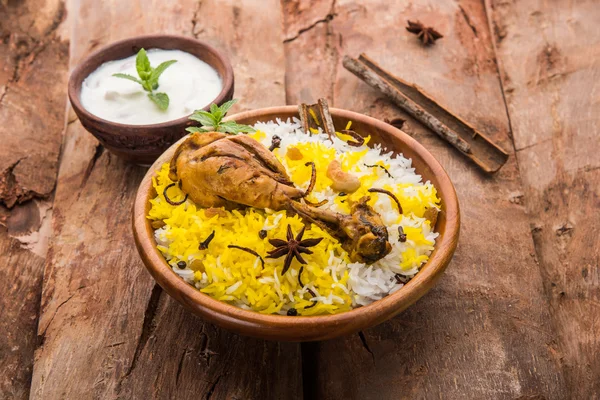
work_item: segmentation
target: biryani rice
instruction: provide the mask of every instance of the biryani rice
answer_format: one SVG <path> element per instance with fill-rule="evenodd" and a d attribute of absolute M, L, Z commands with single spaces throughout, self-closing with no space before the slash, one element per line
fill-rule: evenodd
<path fill-rule="evenodd" d="M 311 168 L 305 165 L 307 161 L 314 161 L 317 172 L 316 184 L 308 200 L 315 202 L 329 200 L 322 208 L 348 214 L 351 204 L 364 196 L 371 196 L 369 204 L 379 213 L 388 230 L 392 252 L 372 265 L 351 262 L 338 241 L 313 223 L 307 226 L 304 238 L 324 238 L 319 244 L 311 248 L 313 254 L 303 256 L 307 262 L 303 269 L 300 286 L 298 274 L 302 265 L 295 259 L 287 273 L 282 277 L 283 259 L 265 259 L 268 250 L 273 250 L 268 239 L 285 238 L 288 224 L 296 234 L 305 224 L 297 215 L 288 216 L 286 211 L 261 210 L 252 208 L 214 213 L 198 207 L 190 200 L 174 207 L 163 198 L 164 188 L 173 182 L 168 178 L 169 164 L 165 163 L 153 178 L 153 184 L 158 194 L 152 201 L 148 219 L 163 220 L 165 225 L 155 231 L 157 246 L 175 273 L 202 292 L 216 299 L 246 309 L 268 314 L 285 314 L 294 307 L 300 315 L 317 315 L 338 313 L 369 304 L 403 287 L 396 278 L 396 273 L 411 279 L 429 258 L 437 235 L 423 216 L 427 207 L 439 208 L 440 200 L 433 185 L 428 182 L 423 183 L 411 166 L 411 160 L 382 150 L 380 146 L 367 147 L 369 136 L 362 147 L 350 147 L 341 133 L 331 141 L 320 131 L 310 135 L 303 134 L 298 119 L 284 121 L 278 120 L 254 125 L 256 132 L 250 135 L 268 148 L 274 135 L 281 137 L 280 147 L 272 152 L 285 167 L 296 186 L 305 190 L 310 180 Z M 342 197 L 330 188 L 332 182 L 326 175 L 328 164 L 335 159 L 340 161 L 343 169 L 359 178 L 362 186 L 355 192 Z M 404 213 L 399 214 L 396 206 L 387 195 L 367 192 L 372 186 L 388 190 L 398 196 Z M 184 193 L 175 185 L 169 189 L 169 197 L 175 201 L 184 200 Z M 264 269 L 259 258 L 240 249 L 230 249 L 227 245 L 246 246 L 264 257 Z M 206 251 L 197 248 L 214 230 L 215 234 Z M 300 160 L 286 156 L 289 148 L 296 148 L 302 156 Z M 400 243 L 398 229 L 401 225 L 408 240 Z M 268 234 L 262 240 L 257 233 L 263 229 Z M 185 269 L 176 265 L 181 261 L 185 262 Z"/>

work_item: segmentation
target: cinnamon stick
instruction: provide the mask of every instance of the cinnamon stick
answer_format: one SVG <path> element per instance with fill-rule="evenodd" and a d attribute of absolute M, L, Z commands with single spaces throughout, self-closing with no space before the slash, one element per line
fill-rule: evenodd
<path fill-rule="evenodd" d="M 397 105 L 406 111 L 470 159 L 485 172 L 492 173 L 497 171 L 508 159 L 508 154 L 484 135 L 440 105 L 421 89 L 394 76 L 379 66 L 362 53 L 357 60 L 345 55 L 343 62 L 344 67 L 371 86 L 379 90 L 387 96 Z"/>
<path fill-rule="evenodd" d="M 314 129 L 322 128 L 325 133 L 331 138 L 335 135 L 335 130 L 328 106 L 327 100 L 323 98 L 319 99 L 317 104 L 308 105 L 304 104 L 299 105 L 299 111 L 302 127 L 305 132 L 312 134 L 311 128 Z"/>

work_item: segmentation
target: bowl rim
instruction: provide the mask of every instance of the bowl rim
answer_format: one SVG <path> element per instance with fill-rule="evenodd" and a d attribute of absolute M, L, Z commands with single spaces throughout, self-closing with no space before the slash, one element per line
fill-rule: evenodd
<path fill-rule="evenodd" d="M 133 206 L 133 230 L 139 253 L 147 269 L 157 281 L 156 276 L 163 278 L 161 284 L 166 291 L 175 290 L 185 297 L 184 303 L 191 302 L 194 309 L 200 311 L 207 319 L 218 323 L 233 322 L 237 324 L 241 323 L 260 329 L 291 329 L 310 326 L 322 328 L 333 328 L 354 322 L 354 332 L 364 328 L 368 325 L 379 323 L 403 310 L 424 295 L 440 276 L 448 264 L 456 248 L 460 227 L 460 213 L 458 199 L 453 185 L 443 167 L 424 146 L 402 131 L 382 121 L 356 112 L 330 107 L 331 114 L 354 121 L 359 120 L 394 136 L 420 156 L 438 180 L 437 190 L 445 204 L 446 221 L 445 230 L 426 264 L 421 267 L 419 273 L 400 290 L 370 304 L 336 314 L 312 316 L 293 316 L 262 314 L 258 312 L 240 308 L 215 299 L 201 292 L 175 274 L 157 248 L 153 236 L 149 237 L 144 233 L 153 231 L 146 216 L 146 207 L 149 201 L 152 187 L 152 178 L 160 166 L 170 158 L 170 154 L 187 136 L 172 145 L 150 167 L 139 186 Z M 282 106 L 258 109 L 239 113 L 227 118 L 237 120 L 258 117 L 268 114 L 297 112 L 297 106 Z M 210 311 L 199 310 L 198 305 Z M 259 334 L 245 333 L 254 336 L 262 336 Z M 305 336 L 312 336 L 309 332 Z"/>
<path fill-rule="evenodd" d="M 83 69 L 90 61 L 94 66 L 94 71 L 103 63 L 108 61 L 101 62 L 102 55 L 107 51 L 113 48 L 125 46 L 131 46 L 142 40 L 147 41 L 152 41 L 166 39 L 170 39 L 181 42 L 187 42 L 202 47 L 214 55 L 223 64 L 225 71 L 224 76 L 220 76 L 223 82 L 223 86 L 220 92 L 206 107 L 213 103 L 219 104 L 227 97 L 228 93 L 232 90 L 234 82 L 234 77 L 233 68 L 229 59 L 224 53 L 206 42 L 193 38 L 181 35 L 169 34 L 151 34 L 147 35 L 139 35 L 112 42 L 92 52 L 79 61 L 77 65 L 70 73 L 68 84 L 68 96 L 72 106 L 81 120 L 81 116 L 97 124 L 108 124 L 120 129 L 136 129 L 147 130 L 168 128 L 179 125 L 183 125 L 188 123 L 190 114 L 173 120 L 159 123 L 142 125 L 121 123 L 108 120 L 100 117 L 90 112 L 82 105 L 80 96 L 82 83 L 90 74 L 83 76 Z M 160 47 L 148 47 L 148 49 L 160 49 Z M 215 69 L 214 65 L 208 64 Z"/>

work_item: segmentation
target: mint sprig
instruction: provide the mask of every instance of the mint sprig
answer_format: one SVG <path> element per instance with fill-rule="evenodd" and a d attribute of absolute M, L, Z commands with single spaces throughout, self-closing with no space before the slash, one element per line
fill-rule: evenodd
<path fill-rule="evenodd" d="M 167 94 L 162 92 L 154 93 L 154 90 L 158 89 L 159 86 L 158 81 L 162 73 L 171 65 L 178 60 L 172 60 L 166 61 L 160 64 L 155 68 L 152 68 L 146 52 L 144 48 L 141 48 L 136 55 L 136 68 L 139 78 L 139 79 L 129 74 L 117 73 L 113 74 L 113 76 L 135 82 L 141 85 L 145 91 L 149 92 L 148 95 L 149 99 L 155 103 L 161 110 L 166 110 L 169 105 L 169 98 Z"/>
<path fill-rule="evenodd" d="M 186 128 L 187 131 L 192 133 L 221 132 L 231 134 L 236 134 L 244 132 L 250 133 L 255 132 L 255 129 L 250 126 L 236 123 L 235 121 L 229 121 L 223 122 L 222 120 L 230 109 L 237 101 L 237 99 L 233 99 L 220 106 L 220 107 L 213 103 L 210 107 L 210 112 L 202 110 L 196 110 L 189 118 L 189 119 L 200 123 L 201 127 L 192 127 Z"/>

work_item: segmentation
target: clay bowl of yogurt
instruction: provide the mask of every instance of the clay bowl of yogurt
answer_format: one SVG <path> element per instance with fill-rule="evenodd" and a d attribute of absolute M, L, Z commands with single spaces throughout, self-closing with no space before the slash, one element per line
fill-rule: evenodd
<path fill-rule="evenodd" d="M 188 118 L 196 109 L 208 110 L 212 103 L 219 105 L 232 99 L 234 90 L 234 77 L 230 62 L 220 51 L 201 41 L 186 37 L 173 35 L 149 35 L 131 38 L 113 43 L 89 55 L 72 72 L 68 86 L 68 95 L 74 110 L 83 126 L 99 140 L 105 148 L 123 159 L 142 165 L 149 165 L 170 146 L 186 134 L 185 128 L 193 124 Z M 150 65 L 155 68 L 164 61 L 177 60 L 160 75 L 156 92 L 166 93 L 169 98 L 168 108 L 164 110 L 155 104 L 141 85 L 130 80 L 114 77 L 114 73 L 131 75 L 137 78 L 136 55 L 141 48 L 146 50 Z"/>

